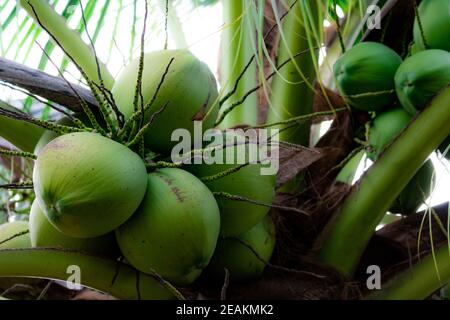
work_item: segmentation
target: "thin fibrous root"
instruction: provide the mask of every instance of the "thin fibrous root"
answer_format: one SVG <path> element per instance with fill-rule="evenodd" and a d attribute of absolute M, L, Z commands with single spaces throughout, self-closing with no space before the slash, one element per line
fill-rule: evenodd
<path fill-rule="evenodd" d="M 203 182 L 209 182 L 213 181 L 218 180 L 232 174 L 237 172 L 243 168 L 249 165 L 251 163 L 245 163 L 220 172 L 214 175 L 203 177 L 200 180 Z"/>
<path fill-rule="evenodd" d="M 230 237 L 230 239 L 232 239 L 238 242 L 248 248 L 254 254 L 257 259 L 263 263 L 268 267 L 273 269 L 291 273 L 295 273 L 308 275 L 316 278 L 321 279 L 327 278 L 327 276 L 314 273 L 302 270 L 293 269 L 280 266 L 272 264 L 261 257 L 257 251 L 248 243 L 241 239 L 237 237 Z"/>
<path fill-rule="evenodd" d="M 17 238 L 24 235 L 29 234 L 29 230 L 25 230 L 25 231 L 20 232 L 0 241 L 0 245 L 1 245 Z"/>
<path fill-rule="evenodd" d="M 108 96 L 113 96 L 110 90 L 107 89 L 104 83 L 103 77 L 101 71 L 100 65 L 97 54 L 94 42 L 91 37 L 87 27 L 87 24 L 82 3 L 80 0 L 80 5 L 82 16 L 83 22 L 85 27 L 85 31 L 89 40 L 94 54 L 99 81 L 100 85 L 98 86 L 104 98 L 109 104 L 112 108 L 115 114 L 118 123 L 120 127 L 121 123 L 121 119 L 123 121 L 124 116 L 118 109 L 115 103 L 114 99 L 108 99 Z M 112 134 L 115 134 L 114 124 L 112 123 L 112 119 L 110 119 L 110 113 L 106 111 L 105 120 L 108 124 L 109 121 L 110 130 Z M 98 85 L 94 82 L 91 83 L 94 86 Z M 88 78 L 86 74 L 82 77 Z M 107 102 L 105 106 L 108 106 Z M 101 100 L 96 100 L 99 102 Z"/>
<path fill-rule="evenodd" d="M 59 107 L 54 105 L 54 104 L 48 102 L 41 98 L 36 95 L 33 94 L 28 91 L 21 88 L 16 87 L 4 82 L 0 82 L 1 85 L 13 90 L 20 92 L 41 103 L 63 114 L 67 117 L 70 118 L 76 125 L 76 119 L 73 115 Z"/>
<path fill-rule="evenodd" d="M 159 92 L 162 86 L 169 71 L 170 67 L 175 59 L 176 58 L 172 58 L 168 64 L 165 70 L 150 102 L 144 107 L 143 111 L 141 110 L 136 111 L 125 123 L 124 127 L 120 130 L 119 134 L 119 138 L 124 138 L 124 136 L 133 124 L 136 124 L 143 113 L 145 117 L 145 112 L 150 109 L 156 99 Z M 129 135 L 132 137 L 133 133 Z"/>
<path fill-rule="evenodd" d="M 375 97 L 383 95 L 395 93 L 395 89 L 390 89 L 392 90 L 388 90 L 373 92 L 367 92 L 359 94 L 349 95 L 343 96 L 346 98 L 351 98 L 355 99 L 356 98 Z"/>
<path fill-rule="evenodd" d="M 155 270 L 151 269 L 151 271 L 150 275 L 152 276 L 164 287 L 172 294 L 176 297 L 177 300 L 182 300 L 180 301 L 186 300 L 182 293 L 169 282 L 163 278 L 160 274 L 158 274 Z"/>
<path fill-rule="evenodd" d="M 62 135 L 65 134 L 71 133 L 93 131 L 92 129 L 88 128 L 83 129 L 67 126 L 57 124 L 47 121 L 37 119 L 22 113 L 15 112 L 8 110 L 4 109 L 0 107 L 0 115 L 13 119 L 27 122 Z"/>
<path fill-rule="evenodd" d="M 23 181 L 25 182 L 12 183 L 8 184 L 0 185 L 0 189 L 14 190 L 15 189 L 33 189 L 33 182 L 31 181 Z"/>
<path fill-rule="evenodd" d="M 27 152 L 11 150 L 4 149 L 0 149 L 0 155 L 10 156 L 12 157 L 16 157 L 29 158 L 35 160 L 37 159 L 37 156 L 35 154 Z"/>
<path fill-rule="evenodd" d="M 255 52 L 247 63 L 242 71 L 237 78 L 231 91 L 226 94 L 219 102 L 219 106 L 221 106 L 232 96 L 236 93 L 240 82 L 245 74 L 247 72 L 251 65 L 254 61 L 258 52 Z M 263 42 L 265 42 L 269 36 L 279 24 L 278 23 L 274 23 L 271 27 L 266 33 L 263 38 Z M 280 17 L 280 21 L 282 21 L 289 13 L 299 0 L 295 0 L 290 6 L 288 10 Z"/>
<path fill-rule="evenodd" d="M 251 89 L 238 101 L 231 104 L 228 108 L 224 110 L 219 118 L 216 122 L 215 124 L 216 126 L 220 124 L 230 112 L 234 110 L 235 108 L 244 103 L 247 98 L 262 87 L 262 84 L 260 84 L 255 87 Z M 267 76 L 265 80 L 267 81 L 271 79 L 274 75 L 276 75 L 278 71 L 294 59 L 313 50 L 314 50 L 318 49 L 316 47 L 311 49 L 307 49 L 297 53 L 293 57 L 286 60 L 277 67 L 272 73 Z"/>
<path fill-rule="evenodd" d="M 94 114 L 88 105 L 85 100 L 83 100 L 76 90 L 74 88 L 71 83 L 67 80 L 54 62 L 42 46 L 36 41 L 36 43 L 42 51 L 43 53 L 51 64 L 56 68 L 59 74 L 74 93 L 79 101 L 81 106 L 82 106 L 83 111 L 88 118 L 91 124 L 96 131 L 103 135 L 106 135 L 103 130 L 100 126 L 96 119 Z M 80 67 L 79 71 L 83 74 L 85 72 L 83 72 Z M 101 104 L 101 101 L 96 101 L 100 104 Z M 88 79 L 85 80 L 89 83 Z M 34 8 L 30 5 L 32 9 Z"/>
<path fill-rule="evenodd" d="M 170 162 L 160 161 L 156 162 L 150 163 L 146 163 L 146 167 L 150 169 L 167 168 L 179 168 L 183 166 L 183 164 L 178 164 Z"/>
<path fill-rule="evenodd" d="M 271 204 L 264 203 L 251 199 L 237 195 L 234 195 L 226 192 L 220 191 L 218 192 L 213 192 L 213 196 L 235 201 L 247 202 L 249 203 L 261 206 L 277 209 L 285 211 L 291 211 L 299 213 L 304 215 L 309 216 L 309 213 L 300 209 L 292 207 L 282 206 Z"/>
<path fill-rule="evenodd" d="M 295 123 L 300 123 L 314 118 L 328 116 L 333 116 L 340 112 L 348 111 L 348 109 L 346 108 L 333 109 L 335 110 L 317 112 L 305 115 L 303 115 L 291 118 L 286 120 L 268 124 L 261 125 L 253 127 L 253 128 L 258 129 L 268 128 L 270 127 L 282 125 L 287 125 Z"/>
<path fill-rule="evenodd" d="M 105 131 L 101 127 L 97 121 L 92 111 L 84 100 L 80 97 L 78 93 L 64 76 L 62 73 L 42 46 L 37 42 L 36 42 L 50 62 L 55 66 L 59 73 L 75 94 L 80 103 L 85 114 L 86 114 L 95 130 L 101 134 L 106 135 Z M 34 14 L 38 23 L 47 33 L 57 45 L 58 45 L 74 64 L 81 74 L 85 79 L 92 90 L 92 85 L 89 85 L 91 82 L 84 71 L 81 67 L 76 61 L 64 48 L 60 43 L 56 37 L 47 29 L 41 21 L 39 16 L 36 11 L 33 5 L 28 1 L 28 3 Z M 97 103 L 101 104 L 102 100 Z"/>
<path fill-rule="evenodd" d="M 157 112 L 153 113 L 148 123 L 143 126 L 132 140 L 126 144 L 128 148 L 133 146 L 141 140 L 146 132 L 153 123 L 158 115 L 159 115 L 165 110 L 169 103 L 168 101 L 164 106 L 160 108 Z"/>

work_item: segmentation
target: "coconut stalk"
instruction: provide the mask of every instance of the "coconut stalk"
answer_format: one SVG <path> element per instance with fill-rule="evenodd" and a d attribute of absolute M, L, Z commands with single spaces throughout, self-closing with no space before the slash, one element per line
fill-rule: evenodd
<path fill-rule="evenodd" d="M 45 130 L 37 125 L 0 115 L 0 136 L 21 150 L 27 152 L 33 152 L 36 145 Z M 22 113 L 21 111 L 0 100 L 0 108 L 10 111 L 18 113 Z"/>
<path fill-rule="evenodd" d="M 312 108 L 315 91 L 313 86 L 313 82 L 316 77 L 317 55 L 317 50 L 311 50 L 310 54 L 302 55 L 294 59 L 280 70 L 273 80 L 270 105 L 268 116 L 268 123 L 282 121 L 294 117 L 312 113 Z M 290 10 L 282 23 L 280 30 L 280 41 L 277 57 L 278 61 L 284 61 L 290 59 L 297 53 L 317 46 L 318 39 L 315 38 L 319 33 L 317 26 L 320 14 L 321 5 L 319 0 L 311 1 L 299 0 L 301 1 L 289 0 L 282 5 Z M 310 122 L 306 122 L 289 130 L 285 130 L 280 133 L 280 140 L 303 145 L 309 145 L 310 129 Z M 281 22 L 278 15 L 278 24 Z"/>
<path fill-rule="evenodd" d="M 362 254 L 379 223 L 394 201 L 430 155 L 450 133 L 450 127 L 448 123 L 450 119 L 450 88 L 447 88 L 438 96 L 431 103 L 386 150 L 372 167 L 365 174 L 344 202 L 339 210 L 329 222 L 316 244 L 319 249 L 316 256 L 319 262 L 334 268 L 345 276 L 350 278 L 355 271 Z"/>
<path fill-rule="evenodd" d="M 407 270 L 390 279 L 387 283 L 382 286 L 382 289 L 368 295 L 365 299 L 376 300 L 424 300 L 434 292 L 438 290 L 450 281 L 450 254 L 448 246 L 443 246 L 430 254 L 413 266 Z"/>
<path fill-rule="evenodd" d="M 255 53 L 254 39 L 255 29 L 249 10 L 253 10 L 251 7 L 251 2 L 246 0 L 228 0 L 223 2 L 223 15 L 225 26 L 222 37 L 221 51 L 220 79 L 224 94 L 232 91 L 236 82 L 240 77 L 248 62 L 252 58 Z M 228 114 L 221 125 L 224 128 L 229 128 L 238 125 L 245 124 L 253 126 L 257 124 L 257 95 L 251 95 L 243 103 Z M 256 64 L 252 63 L 240 80 L 235 92 L 222 106 L 222 110 L 229 108 L 233 103 L 242 99 L 244 95 L 257 85 L 257 77 Z"/>
<path fill-rule="evenodd" d="M 91 47 L 87 45 L 75 31 L 69 28 L 64 19 L 54 11 L 47 1 L 41 0 L 20 0 L 20 4 L 35 21 L 56 39 L 57 43 L 74 61 L 86 74 L 91 80 L 100 85 L 100 82 L 95 54 Z M 114 83 L 114 79 L 103 63 L 98 62 L 101 74 L 104 84 L 107 89 L 111 89 Z"/>
<path fill-rule="evenodd" d="M 127 265 L 123 263 L 87 255 L 80 253 L 56 249 L 41 248 L 37 249 L 18 249 L 0 250 L 0 277 L 22 277 L 41 278 L 65 281 L 72 275 L 68 270 L 68 266 L 74 266 L 79 268 L 81 285 L 101 291 L 119 299 L 134 300 L 142 299 L 145 300 L 161 300 L 174 299 L 175 297 L 171 290 L 163 284 L 163 280 L 157 277 L 141 273 Z"/>

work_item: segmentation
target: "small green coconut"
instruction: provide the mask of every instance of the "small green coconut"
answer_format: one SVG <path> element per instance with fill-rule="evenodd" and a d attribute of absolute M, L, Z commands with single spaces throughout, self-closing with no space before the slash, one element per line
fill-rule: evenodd
<path fill-rule="evenodd" d="M 389 211 L 393 213 L 399 213 L 405 215 L 416 213 L 420 206 L 424 204 L 426 200 L 430 195 L 435 185 L 435 170 L 431 160 L 428 160 L 419 170 L 413 178 L 408 184 L 391 207 Z"/>
<path fill-rule="evenodd" d="M 58 231 L 47 219 L 36 201 L 34 201 L 30 212 L 29 225 L 31 244 L 34 247 L 53 247 L 67 249 L 94 254 L 107 257 L 119 257 L 119 252 L 115 238 L 114 233 L 110 233 L 101 237 L 84 239 L 69 237 Z"/>
<path fill-rule="evenodd" d="M 262 175 L 262 164 L 258 162 L 246 165 L 234 172 L 212 181 L 205 181 L 205 183 L 210 190 L 214 192 L 223 192 L 257 202 L 255 203 L 230 199 L 219 196 L 216 198 L 220 209 L 221 219 L 221 236 L 236 236 L 244 233 L 260 222 L 270 209 L 270 206 L 273 202 L 275 195 L 276 175 Z M 223 164 L 218 163 L 208 164 L 207 163 L 190 165 L 187 169 L 199 178 L 211 177 L 213 176 L 241 166 L 249 161 L 249 155 L 250 149 L 247 147 L 245 137 L 235 134 L 228 133 L 224 139 L 225 143 L 223 147 L 216 150 L 215 154 L 222 154 Z M 245 159 L 242 162 L 240 158 Z"/>
<path fill-rule="evenodd" d="M 372 151 L 368 153 L 368 156 L 371 160 L 375 160 L 378 156 L 386 147 L 388 145 L 405 129 L 412 120 L 412 116 L 402 108 L 398 107 L 378 114 L 372 122 L 369 133 L 369 144 L 372 149 Z"/>
<path fill-rule="evenodd" d="M 152 114 L 159 111 L 168 103 L 167 107 L 157 117 L 145 135 L 145 144 L 153 151 L 168 155 L 177 142 L 172 142 L 171 137 L 174 130 L 179 129 L 187 129 L 192 135 L 194 131 L 194 121 L 202 121 L 203 131 L 213 127 L 218 113 L 218 100 L 217 82 L 206 64 L 200 61 L 187 50 L 164 50 L 149 53 L 145 55 L 142 85 L 142 90 L 144 105 L 148 104 L 152 99 L 171 60 L 174 59 L 171 65 L 154 103 L 145 115 L 145 124 L 149 121 Z M 112 91 L 118 106 L 128 120 L 134 112 L 134 100 L 139 64 L 139 58 L 130 63 L 123 71 L 116 81 Z"/>
<path fill-rule="evenodd" d="M 0 250 L 5 249 L 14 249 L 31 248 L 31 242 L 30 240 L 28 222 L 22 221 L 15 221 L 17 222 L 5 223 L 0 225 Z"/>
<path fill-rule="evenodd" d="M 399 68 L 395 76 L 396 91 L 399 99 L 403 107 L 412 115 L 416 114 L 418 110 L 422 110 L 438 93 L 450 84 L 450 52 L 442 50 L 434 49 L 420 52 L 406 59 Z"/>
<path fill-rule="evenodd" d="M 358 109 L 366 111 L 379 111 L 388 106 L 395 100 L 395 88 L 394 77 L 396 72 L 402 61 L 401 57 L 394 51 L 390 48 L 382 44 L 373 42 L 364 42 L 358 44 L 349 50 L 338 59 L 335 64 L 333 70 L 337 83 L 338 88 L 349 104 Z"/>
<path fill-rule="evenodd" d="M 146 195 L 140 207 L 130 220 L 116 230 L 117 241 L 122 252 L 127 261 L 138 270 L 147 273 L 157 272 L 161 276 L 177 285 L 187 285 L 194 281 L 208 264 L 214 252 L 220 229 L 220 216 L 218 207 L 213 195 L 201 181 L 191 174 L 181 169 L 169 168 L 156 171 L 148 175 L 148 186 Z"/>
<path fill-rule="evenodd" d="M 422 28 L 423 34 L 422 34 L 418 18 L 416 17 L 414 25 L 414 39 L 420 49 L 424 50 L 427 49 L 440 49 L 450 51 L 450 43 L 449 39 L 450 31 L 450 1 L 446 0 L 422 0 L 418 8 L 418 13 Z M 426 42 L 427 48 L 424 43 L 424 37 Z"/>
<path fill-rule="evenodd" d="M 220 238 L 218 242 L 216 251 L 207 269 L 208 273 L 216 277 L 223 278 L 225 273 L 225 268 L 230 272 L 230 279 L 238 281 L 247 280 L 261 276 L 266 266 L 265 262 L 269 262 L 274 249 L 276 240 L 275 233 L 275 227 L 270 217 L 266 215 L 266 218 L 244 234 L 238 237 L 230 237 Z"/>
<path fill-rule="evenodd" d="M 68 236 L 80 238 L 92 238 L 107 234 L 128 220 L 138 207 L 144 197 L 147 185 L 147 176 L 145 164 L 139 156 L 123 145 L 95 133 L 74 133 L 59 137 L 49 143 L 39 155 L 34 167 L 33 176 L 34 188 L 39 206 L 51 224 L 61 232 Z"/>

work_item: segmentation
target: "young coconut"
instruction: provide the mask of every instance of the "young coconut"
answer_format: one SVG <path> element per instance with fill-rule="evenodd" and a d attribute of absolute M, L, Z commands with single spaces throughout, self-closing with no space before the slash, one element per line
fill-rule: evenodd
<path fill-rule="evenodd" d="M 390 104 L 395 100 L 395 90 L 394 77 L 396 72 L 402 61 L 401 57 L 394 51 L 388 47 L 382 44 L 373 42 L 364 42 L 358 44 L 349 50 L 337 60 L 334 66 L 333 71 L 339 90 L 349 103 L 349 104 L 358 109 L 366 111 L 377 111 L 381 110 Z"/>
<path fill-rule="evenodd" d="M 269 205 L 273 202 L 275 195 L 276 175 L 262 175 L 262 163 L 255 162 L 242 167 L 237 171 L 225 175 L 219 178 L 209 181 L 203 181 L 209 189 L 214 192 L 223 192 L 257 202 L 261 204 L 224 198 L 226 197 L 216 197 L 220 209 L 221 221 L 221 236 L 236 236 L 245 233 L 263 219 L 270 209 Z M 227 131 L 225 139 L 225 143 L 215 151 L 215 156 L 222 155 L 218 158 L 223 158 L 223 164 L 217 163 L 192 165 L 188 167 L 189 171 L 199 178 L 207 178 L 231 170 L 240 166 L 244 163 L 249 160 L 249 146 L 244 137 Z M 253 143 L 257 151 L 257 146 Z M 240 161 L 241 156 L 244 161 Z"/>
<path fill-rule="evenodd" d="M 428 160 L 419 170 L 392 205 L 389 211 L 393 213 L 397 213 L 405 215 L 416 213 L 420 206 L 424 204 L 426 200 L 430 195 L 435 185 L 435 170 L 431 160 Z"/>
<path fill-rule="evenodd" d="M 402 108 L 398 107 L 384 112 L 376 116 L 371 125 L 369 133 L 369 144 L 372 150 L 367 153 L 370 160 L 375 160 L 388 144 L 405 129 L 412 120 L 412 116 Z"/>
<path fill-rule="evenodd" d="M 55 247 L 94 254 L 109 257 L 119 257 L 119 252 L 115 238 L 114 233 L 110 233 L 100 237 L 94 238 L 87 238 L 85 239 L 69 237 L 58 231 L 47 219 L 36 201 L 34 201 L 31 208 L 29 220 L 29 227 L 31 243 L 32 247 Z"/>
<path fill-rule="evenodd" d="M 51 224 L 61 232 L 68 236 L 82 238 L 93 238 L 109 233 L 128 220 L 138 207 L 145 194 L 147 183 L 145 164 L 139 156 L 123 145 L 97 134 L 84 132 L 70 134 L 59 137 L 48 144 L 39 155 L 34 167 L 33 176 L 34 188 L 39 206 Z"/>
<path fill-rule="evenodd" d="M 275 245 L 276 240 L 275 233 L 275 227 L 271 218 L 267 215 L 262 221 L 244 234 L 238 237 L 227 237 L 219 239 L 216 250 L 206 271 L 213 276 L 220 278 L 224 278 L 225 268 L 230 272 L 230 279 L 237 281 L 248 280 L 260 276 L 263 272 L 272 255 Z"/>
<path fill-rule="evenodd" d="M 17 222 L 5 223 L 0 225 L 0 250 L 7 249 L 14 249 L 31 248 L 31 242 L 30 240 L 28 222 L 22 221 L 15 221 Z"/>
<path fill-rule="evenodd" d="M 405 110 L 414 115 L 419 110 L 423 109 L 430 100 L 435 96 L 443 89 L 450 84 L 450 52 L 434 49 L 420 52 L 406 59 L 399 68 L 395 76 L 396 92 L 401 103 Z"/>
<path fill-rule="evenodd" d="M 154 102 L 144 115 L 146 124 L 154 113 L 161 111 L 146 132 L 145 137 L 145 143 L 151 150 L 164 154 L 170 154 L 172 148 L 177 142 L 170 142 L 173 131 L 177 129 L 187 129 L 192 135 L 194 130 L 194 121 L 203 121 L 203 131 L 213 127 L 218 113 L 218 98 L 217 83 L 208 66 L 200 61 L 187 50 L 164 50 L 146 54 L 144 58 L 144 67 L 142 81 L 142 92 L 144 105 L 149 104 L 156 92 L 168 67 L 168 72 L 162 84 Z M 120 111 L 129 119 L 135 111 L 134 106 L 135 88 L 139 67 L 139 58 L 130 63 L 123 71 L 115 83 L 112 91 Z"/>
<path fill-rule="evenodd" d="M 430 49 L 440 49 L 450 51 L 450 42 L 448 38 L 450 31 L 450 1 L 446 0 L 422 0 L 418 8 L 418 14 L 420 18 L 416 17 L 414 25 L 414 41 L 421 50 Z M 425 38 L 427 48 L 425 45 L 423 40 Z M 420 21 L 421 26 L 419 25 L 419 18 Z"/>
<path fill-rule="evenodd" d="M 116 230 L 116 235 L 119 246 L 126 260 L 137 269 L 148 274 L 156 272 L 167 280 L 178 285 L 187 285 L 194 281 L 208 264 L 214 252 L 220 229 L 220 216 L 218 207 L 213 195 L 199 179 L 184 170 L 172 168 L 158 170 L 148 175 L 148 186 L 146 195 L 140 207 L 130 220 Z"/>

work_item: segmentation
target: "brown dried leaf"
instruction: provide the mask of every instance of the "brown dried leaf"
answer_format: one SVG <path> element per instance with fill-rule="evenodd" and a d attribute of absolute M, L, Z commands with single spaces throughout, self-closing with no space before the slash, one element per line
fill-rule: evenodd
<path fill-rule="evenodd" d="M 295 148 L 281 147 L 280 145 L 279 166 L 279 172 L 277 176 L 277 185 L 278 187 L 288 182 L 298 175 L 302 171 L 313 164 L 321 159 L 325 156 L 324 152 L 320 149 L 314 148 L 315 149 L 303 148 Z"/>

